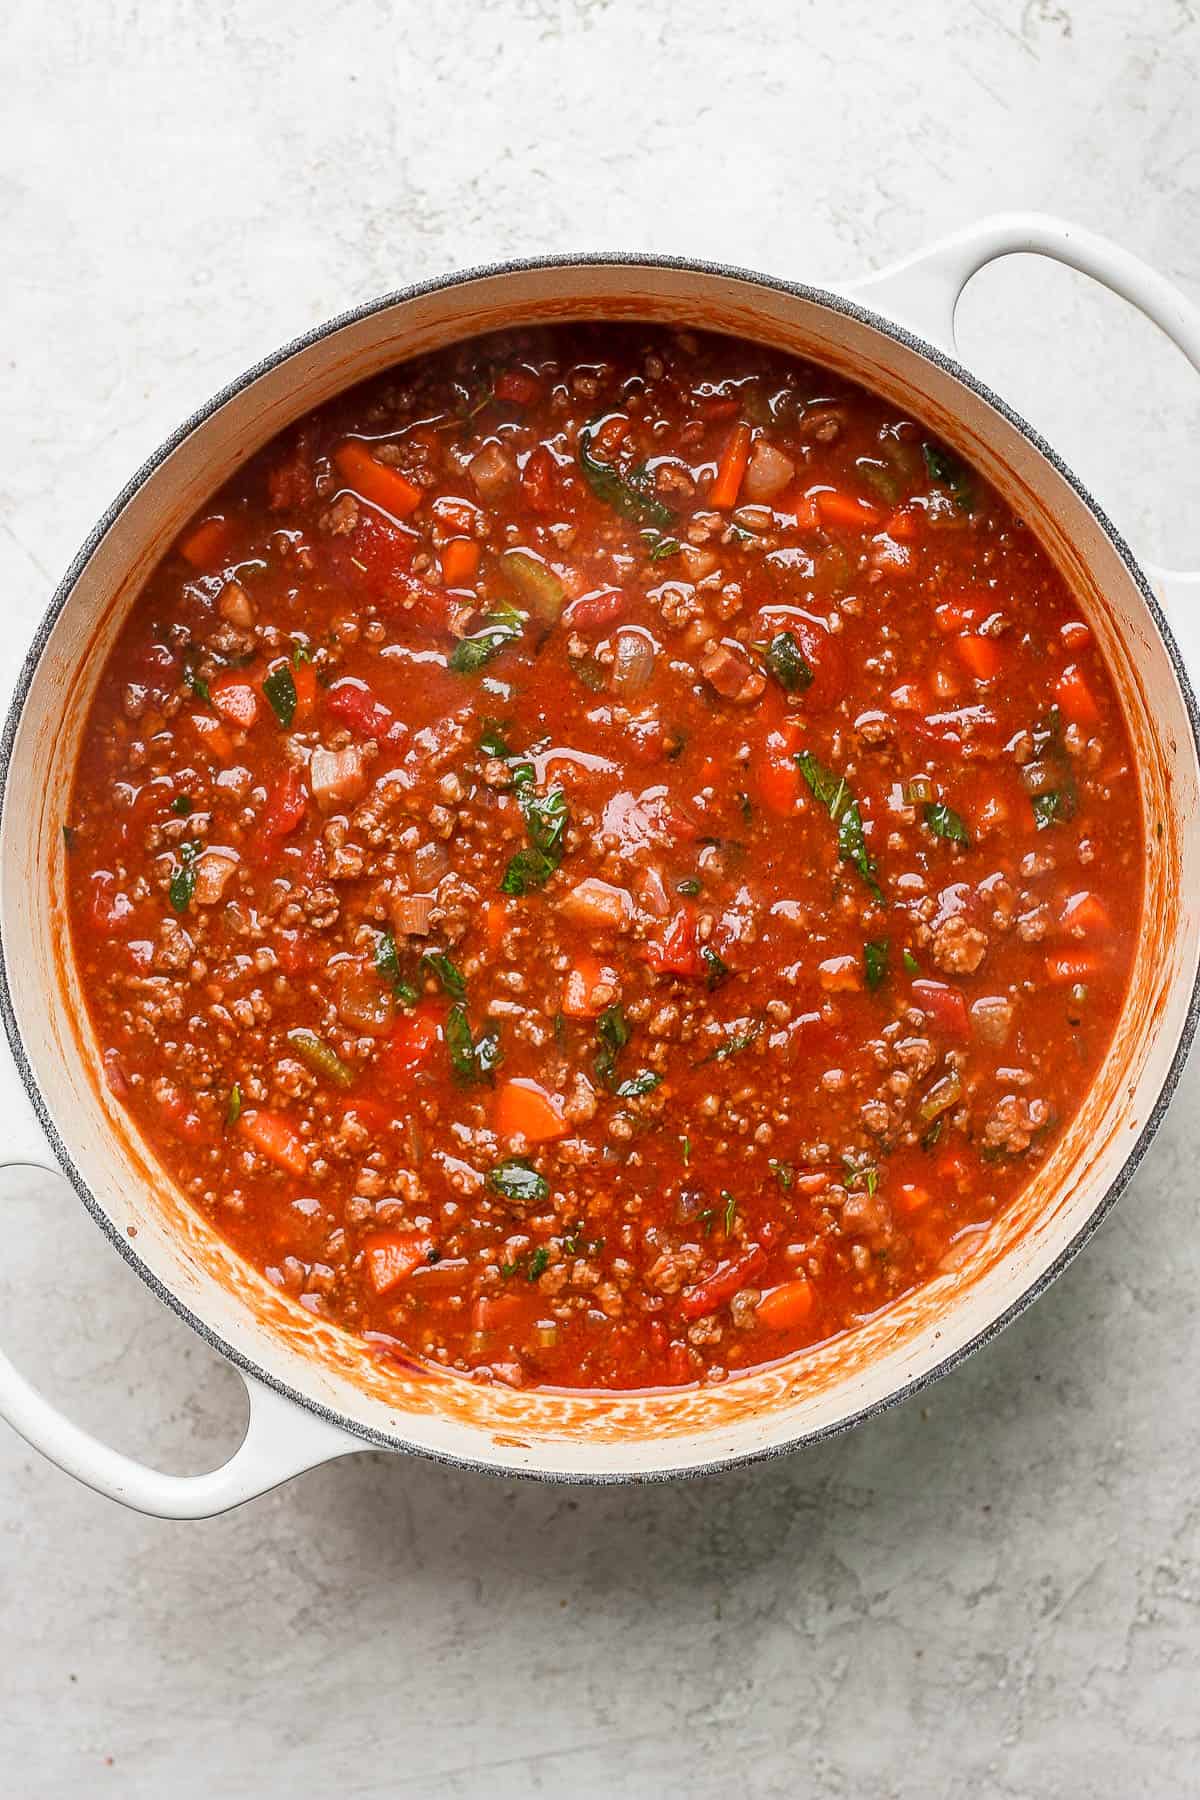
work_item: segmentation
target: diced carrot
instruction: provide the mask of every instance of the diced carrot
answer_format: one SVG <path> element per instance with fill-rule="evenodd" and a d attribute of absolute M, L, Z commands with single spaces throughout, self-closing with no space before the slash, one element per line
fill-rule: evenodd
<path fill-rule="evenodd" d="M 1071 663 L 1063 672 L 1056 685 L 1055 692 L 1059 707 L 1064 717 L 1070 722 L 1082 725 L 1094 724 L 1099 718 L 1099 710 L 1087 680 L 1077 665 Z"/>
<path fill-rule="evenodd" d="M 732 507 L 736 502 L 748 462 L 751 442 L 751 428 L 741 421 L 733 429 L 720 455 L 716 475 L 707 497 L 709 506 L 720 509 Z"/>
<path fill-rule="evenodd" d="M 1069 650 L 1079 650 L 1091 643 L 1092 635 L 1090 627 L 1082 620 L 1069 620 L 1060 627 L 1060 636 L 1064 646 Z"/>
<path fill-rule="evenodd" d="M 227 674 L 218 678 L 211 686 L 211 700 L 214 708 L 225 722 L 240 730 L 249 730 L 256 722 L 259 711 L 258 697 L 252 684 L 243 675 Z"/>
<path fill-rule="evenodd" d="M 965 635 L 956 639 L 955 648 L 959 657 L 976 680 L 985 681 L 993 679 L 1000 670 L 1003 660 L 1002 651 L 994 639 L 976 635 Z"/>
<path fill-rule="evenodd" d="M 919 979 L 912 982 L 912 996 L 915 1005 L 928 1015 L 936 1027 L 955 1037 L 965 1040 L 969 1035 L 969 1019 L 965 999 L 961 991 L 944 983 L 927 979 Z"/>
<path fill-rule="evenodd" d="M 499 951 L 511 918 L 512 909 L 509 903 L 498 899 L 492 899 L 487 905 L 484 924 L 485 940 L 489 953 L 494 957 Z"/>
<path fill-rule="evenodd" d="M 910 512 L 901 509 L 894 512 L 888 519 L 884 528 L 888 536 L 898 542 L 910 542 L 916 539 L 918 534 L 916 517 Z"/>
<path fill-rule="evenodd" d="M 1111 921 L 1107 910 L 1100 899 L 1093 893 L 1084 891 L 1071 896 L 1064 907 L 1061 917 L 1061 924 L 1074 935 L 1096 935 L 1108 932 L 1111 928 Z"/>
<path fill-rule="evenodd" d="M 417 508 L 423 496 L 423 490 L 407 479 L 402 472 L 376 460 L 362 441 L 348 438 L 334 453 L 333 460 L 342 479 L 361 497 L 397 518 L 404 518 Z"/>
<path fill-rule="evenodd" d="M 307 1153 L 304 1143 L 283 1115 L 265 1110 L 255 1110 L 242 1114 L 237 1127 L 259 1152 L 286 1172 L 301 1178 L 307 1170 Z"/>
<path fill-rule="evenodd" d="M 459 588 L 473 585 L 478 575 L 480 560 L 480 544 L 472 538 L 455 538 L 448 541 L 441 550 L 441 565 L 443 580 L 447 588 Z"/>
<path fill-rule="evenodd" d="M 922 1211 L 930 1202 L 931 1196 L 925 1187 L 910 1183 L 899 1183 L 895 1192 L 893 1204 L 902 1212 L 912 1214 Z"/>
<path fill-rule="evenodd" d="M 973 625 L 978 619 L 979 608 L 960 599 L 943 601 L 934 610 L 934 619 L 940 631 L 947 635 L 951 635 Z"/>
<path fill-rule="evenodd" d="M 294 830 L 304 817 L 308 807 L 308 794 L 299 771 L 289 767 L 281 773 L 269 791 L 265 807 L 259 821 L 259 830 L 271 838 L 284 836 Z"/>
<path fill-rule="evenodd" d="M 432 502 L 431 511 L 443 529 L 460 536 L 471 536 L 479 515 L 479 508 L 471 501 L 455 496 L 440 496 Z"/>
<path fill-rule="evenodd" d="M 863 531 L 876 528 L 880 524 L 881 516 L 877 509 L 859 498 L 830 490 L 823 490 L 815 496 L 821 524 L 826 527 L 837 530 L 849 529 Z"/>
<path fill-rule="evenodd" d="M 497 376 L 493 384 L 493 393 L 498 400 L 525 406 L 532 404 L 541 392 L 539 381 L 529 372 L 520 368 L 504 371 Z"/>
<path fill-rule="evenodd" d="M 816 496 L 806 493 L 799 482 L 774 501 L 774 511 L 784 517 L 791 515 L 794 519 L 796 529 L 801 532 L 812 532 L 817 530 L 820 524 Z"/>
<path fill-rule="evenodd" d="M 433 1245 L 428 1237 L 413 1232 L 389 1232 L 376 1234 L 363 1241 L 367 1277 L 376 1296 L 390 1292 L 427 1260 Z"/>
<path fill-rule="evenodd" d="M 233 743 L 228 733 L 218 719 L 211 714 L 191 714 L 188 719 L 201 743 L 218 761 L 228 762 L 233 756 Z"/>
<path fill-rule="evenodd" d="M 310 724 L 315 713 L 318 687 L 316 665 L 308 660 L 293 661 L 292 670 L 293 680 L 296 696 L 296 705 L 293 721 L 293 728 L 303 728 Z"/>
<path fill-rule="evenodd" d="M 756 1321 L 768 1329 L 777 1331 L 795 1329 L 805 1324 L 812 1311 L 814 1295 L 811 1283 L 806 1279 L 797 1279 L 767 1290 L 761 1298 L 755 1311 Z"/>
<path fill-rule="evenodd" d="M 560 1010 L 568 1017 L 591 1018 L 598 1016 L 611 999 L 616 980 L 614 972 L 605 966 L 599 958 L 588 953 L 579 954 L 565 976 Z"/>
<path fill-rule="evenodd" d="M 504 1082 L 497 1095 L 494 1113 L 494 1126 L 500 1137 L 511 1140 L 519 1138 L 530 1144 L 556 1139 L 564 1135 L 568 1128 L 557 1101 L 538 1083 L 529 1079 L 520 1078 Z"/>
<path fill-rule="evenodd" d="M 231 522 L 221 515 L 213 515 L 188 531 L 178 541 L 177 548 L 181 556 L 194 567 L 203 568 L 214 564 L 227 545 L 231 530 Z"/>
<path fill-rule="evenodd" d="M 1081 951 L 1048 955 L 1046 959 L 1046 974 L 1049 981 L 1058 985 L 1068 985 L 1083 983 L 1096 974 L 1101 965 L 1098 957 L 1091 953 Z"/>

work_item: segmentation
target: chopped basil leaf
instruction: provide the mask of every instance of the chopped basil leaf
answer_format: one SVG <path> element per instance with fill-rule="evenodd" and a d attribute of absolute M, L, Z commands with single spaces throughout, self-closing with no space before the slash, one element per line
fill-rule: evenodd
<path fill-rule="evenodd" d="M 297 667 L 305 663 L 311 663 L 313 659 L 313 653 L 309 643 L 299 639 L 293 639 L 291 658 L 293 665 Z"/>
<path fill-rule="evenodd" d="M 507 759 L 511 753 L 510 748 L 503 734 L 504 728 L 501 722 L 489 717 L 484 719 L 479 741 L 479 748 L 485 755 L 503 760 Z"/>
<path fill-rule="evenodd" d="M 768 669 L 782 688 L 789 693 L 801 692 L 812 684 L 814 673 L 793 633 L 789 629 L 778 633 L 765 643 L 755 645 L 762 655 Z"/>
<path fill-rule="evenodd" d="M 507 1199 L 526 1204 L 540 1204 L 549 1197 L 550 1189 L 547 1180 L 525 1162 L 517 1159 L 509 1159 L 498 1165 L 489 1172 L 487 1179 L 488 1185 Z"/>
<path fill-rule="evenodd" d="M 756 1042 L 764 1027 L 764 1021 L 758 1020 L 746 1032 L 729 1037 L 711 1053 L 693 1066 L 699 1067 L 711 1062 L 721 1062 L 748 1049 Z"/>
<path fill-rule="evenodd" d="M 464 1005 L 458 1003 L 451 1007 L 444 1024 L 444 1035 L 452 1070 L 457 1080 L 464 1084 L 469 1084 L 489 1076 L 502 1060 L 502 1052 L 498 1035 L 493 1029 L 475 1042 Z"/>
<path fill-rule="evenodd" d="M 798 752 L 795 760 L 815 799 L 826 808 L 837 827 L 839 855 L 853 866 L 875 899 L 881 904 L 886 904 L 877 876 L 877 865 L 867 851 L 862 821 L 857 800 L 851 794 L 844 779 L 823 766 L 808 750 Z"/>
<path fill-rule="evenodd" d="M 658 537 L 652 532 L 643 532 L 643 540 L 647 542 L 648 559 L 654 564 L 681 553 L 681 543 L 673 537 Z"/>
<path fill-rule="evenodd" d="M 636 1075 L 620 1083 L 615 1091 L 619 1098 L 636 1098 L 641 1097 L 653 1091 L 660 1085 L 663 1078 L 660 1074 L 644 1069 Z"/>
<path fill-rule="evenodd" d="M 193 802 L 186 794 L 178 794 L 171 803 L 171 811 L 176 815 L 182 817 L 189 817 L 193 809 Z"/>
<path fill-rule="evenodd" d="M 183 673 L 183 679 L 185 684 L 197 698 L 206 703 L 211 702 L 211 696 L 209 684 L 197 674 L 194 661 L 189 659 L 184 662 Z"/>
<path fill-rule="evenodd" d="M 698 878 L 689 877 L 681 880 L 676 884 L 676 892 L 682 896 L 689 897 L 698 896 L 702 891 L 702 883 Z"/>
<path fill-rule="evenodd" d="M 731 1236 L 736 1219 L 737 1205 L 735 1196 L 727 1190 L 722 1190 L 722 1198 L 725 1202 L 724 1217 L 724 1233 L 727 1238 Z"/>
<path fill-rule="evenodd" d="M 530 1259 L 527 1272 L 528 1280 L 532 1282 L 536 1281 L 545 1270 L 549 1263 L 550 1257 L 548 1249 L 540 1245 L 533 1253 Z"/>
<path fill-rule="evenodd" d="M 190 841 L 180 846 L 179 860 L 171 877 L 168 892 L 170 905 L 177 914 L 182 914 L 188 909 L 194 893 L 196 882 L 196 862 L 200 846 Z"/>
<path fill-rule="evenodd" d="M 944 1117 L 938 1117 L 933 1122 L 920 1141 L 922 1150 L 929 1151 L 936 1145 L 942 1134 L 945 1122 Z"/>
<path fill-rule="evenodd" d="M 420 960 L 421 973 L 432 975 L 439 983 L 443 991 L 453 1000 L 460 1001 L 465 1000 L 467 989 L 464 977 L 445 952 L 435 951 L 425 951 Z"/>
<path fill-rule="evenodd" d="M 887 975 L 890 950 L 889 940 L 866 941 L 863 950 L 863 957 L 866 981 L 869 989 L 877 989 Z"/>
<path fill-rule="evenodd" d="M 1076 810 L 1077 801 L 1075 793 L 1070 789 L 1065 788 L 1034 796 L 1032 802 L 1032 808 L 1037 829 L 1045 829 L 1060 821 L 1066 821 L 1073 817 Z"/>
<path fill-rule="evenodd" d="M 510 859 L 500 884 L 501 891 L 509 895 L 520 896 L 532 889 L 543 887 L 558 865 L 542 853 L 534 849 L 522 849 Z"/>
<path fill-rule="evenodd" d="M 665 504 L 624 477 L 610 464 L 598 460 L 591 454 L 596 428 L 601 421 L 597 417 L 580 431 L 578 443 L 578 460 L 580 469 L 589 488 L 596 497 L 626 519 L 664 530 L 674 525 L 674 515 Z"/>
<path fill-rule="evenodd" d="M 973 504 L 973 492 L 968 472 L 954 455 L 935 443 L 925 441 L 922 445 L 922 452 L 926 468 L 931 480 L 947 490 L 960 510 L 970 511 Z"/>
<path fill-rule="evenodd" d="M 906 971 L 911 974 L 919 974 L 920 965 L 912 950 L 906 947 L 902 953 L 902 959 Z"/>
<path fill-rule="evenodd" d="M 530 847 L 517 852 L 509 861 L 500 885 L 503 892 L 517 896 L 543 886 L 559 865 L 562 855 L 562 838 L 568 816 L 565 792 L 560 787 L 554 787 L 540 795 L 533 786 L 534 774 L 531 763 L 522 762 L 513 766 L 514 787 L 530 841 Z"/>
<path fill-rule="evenodd" d="M 685 1135 L 680 1138 L 681 1150 L 681 1157 L 685 1166 L 689 1165 L 691 1152 L 691 1141 L 689 1136 Z"/>
<path fill-rule="evenodd" d="M 242 1095 L 240 1084 L 235 1081 L 230 1090 L 224 1123 L 226 1128 L 231 1128 L 237 1123 L 242 1111 Z"/>
<path fill-rule="evenodd" d="M 480 630 L 457 643 L 448 660 L 448 668 L 455 673 L 466 674 L 477 673 L 509 644 L 521 637 L 526 617 L 514 607 L 504 604 L 492 610 Z"/>
<path fill-rule="evenodd" d="M 275 713 L 281 728 L 290 729 L 296 711 L 297 699 L 296 687 L 290 666 L 284 663 L 267 675 L 263 682 L 263 692 Z"/>
<path fill-rule="evenodd" d="M 700 956 L 706 972 L 706 987 L 711 991 L 723 984 L 730 976 L 732 971 L 716 951 L 707 943 L 700 946 Z"/>
<path fill-rule="evenodd" d="M 594 1060 L 594 1068 L 597 1076 L 606 1087 L 611 1087 L 615 1079 L 616 1060 L 619 1053 L 629 1041 L 629 1029 L 621 1004 L 615 1003 L 605 1009 L 599 1016 L 596 1023 L 596 1030 L 600 1048 Z"/>
<path fill-rule="evenodd" d="M 754 811 L 752 802 L 747 794 L 740 791 L 736 796 L 744 823 L 748 825 L 752 824 Z"/>
<path fill-rule="evenodd" d="M 923 811 L 924 821 L 935 836 L 966 846 L 970 845 L 971 840 L 963 820 L 956 812 L 943 802 L 925 804 Z"/>
<path fill-rule="evenodd" d="M 786 1192 L 792 1187 L 794 1179 L 794 1172 L 791 1164 L 771 1158 L 768 1164 L 781 1188 Z"/>

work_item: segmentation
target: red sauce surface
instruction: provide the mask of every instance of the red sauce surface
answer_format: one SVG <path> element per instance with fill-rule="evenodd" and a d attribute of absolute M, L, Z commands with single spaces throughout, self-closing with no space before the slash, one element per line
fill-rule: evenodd
<path fill-rule="evenodd" d="M 388 1352 L 513 1385 L 628 1388 L 717 1380 L 844 1331 L 935 1274 L 1015 1196 L 1078 1106 L 1108 1046 L 1126 984 L 1144 888 L 1139 784 L 1113 684 L 1071 596 L 1035 540 L 984 482 L 916 424 L 839 378 L 735 340 L 600 326 L 485 338 L 397 370 L 311 416 L 249 463 L 183 533 L 134 606 L 99 681 L 72 796 L 68 867 L 75 952 L 111 1087 L 187 1196 L 274 1284 Z"/>

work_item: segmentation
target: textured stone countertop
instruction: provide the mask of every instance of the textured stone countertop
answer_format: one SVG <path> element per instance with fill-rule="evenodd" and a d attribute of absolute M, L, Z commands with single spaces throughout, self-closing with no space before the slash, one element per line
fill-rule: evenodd
<path fill-rule="evenodd" d="M 1131 1189 L 1095 1241 L 1055 1288 L 994 1345 L 907 1407 L 816 1451 L 718 1479 L 642 1490 L 558 1491 L 368 1454 L 313 1474 L 219 1522 L 171 1526 L 133 1516 L 77 1487 L 0 1427 L 0 1793 L 7 1797 L 401 1796 L 799 1796 L 837 1800 L 1200 1794 L 1199 1074 L 1193 1068 Z M 845 281 L 991 209 L 1034 205 L 1110 233 L 1200 295 L 1200 26 L 1187 0 L 994 0 L 721 5 L 714 0 L 458 0 L 431 6 L 100 0 L 86 7 L 9 9 L 0 131 L 0 583 L 5 681 L 74 546 L 143 455 L 224 379 L 319 318 L 394 285 L 500 255 L 592 246 L 669 249 L 809 278 Z M 1077 276 L 1020 258 L 981 276 L 960 309 L 964 356 L 1051 435 L 1143 551 L 1200 565 L 1200 381 L 1142 319 Z M 239 1382 L 120 1265 L 62 1182 L 1 1176 L 0 1341 L 81 1421 L 164 1466 L 197 1470 L 225 1456 L 240 1433 Z"/>

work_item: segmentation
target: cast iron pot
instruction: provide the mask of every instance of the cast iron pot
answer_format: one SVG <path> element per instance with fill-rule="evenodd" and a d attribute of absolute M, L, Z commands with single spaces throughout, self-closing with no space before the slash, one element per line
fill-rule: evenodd
<path fill-rule="evenodd" d="M 319 1462 L 372 1447 L 427 1455 L 473 1468 L 577 1482 L 657 1479 L 770 1457 L 847 1427 L 922 1387 L 1009 1322 L 1075 1255 L 1124 1187 L 1162 1117 L 1196 1024 L 1200 891 L 1198 717 L 1184 662 L 1145 574 L 1116 530 L 1048 445 L 952 357 L 954 304 L 973 272 L 1009 252 L 1042 252 L 1088 273 L 1145 310 L 1200 368 L 1200 314 L 1159 276 L 1111 244 L 1046 218 L 1017 216 L 990 219 L 841 294 L 725 268 L 646 256 L 574 256 L 481 269 L 410 289 L 344 315 L 284 348 L 217 395 L 133 479 L 93 531 L 54 597 L 20 675 L 0 751 L 0 1007 L 13 1054 L 4 1161 L 61 1167 L 111 1242 L 158 1296 L 240 1369 L 251 1399 L 246 1439 L 225 1466 L 199 1478 L 166 1476 L 118 1454 L 66 1420 L 0 1355 L 0 1412 L 37 1448 L 89 1486 L 149 1513 L 180 1517 L 218 1513 Z M 63 832 L 74 758 L 95 682 L 131 600 L 190 514 L 254 451 L 301 414 L 395 362 L 499 326 L 602 317 L 714 327 L 823 363 L 863 383 L 931 427 L 988 477 L 1037 534 L 1078 596 L 1118 683 L 1137 755 L 1147 822 L 1146 922 L 1112 1049 L 1078 1116 L 1028 1189 L 965 1262 L 843 1339 L 714 1387 L 623 1395 L 560 1395 L 381 1368 L 338 1328 L 312 1318 L 239 1260 L 180 1195 L 106 1090 L 71 956 L 64 907 Z M 1153 573 L 1179 637 L 1200 652 L 1200 576 Z"/>

